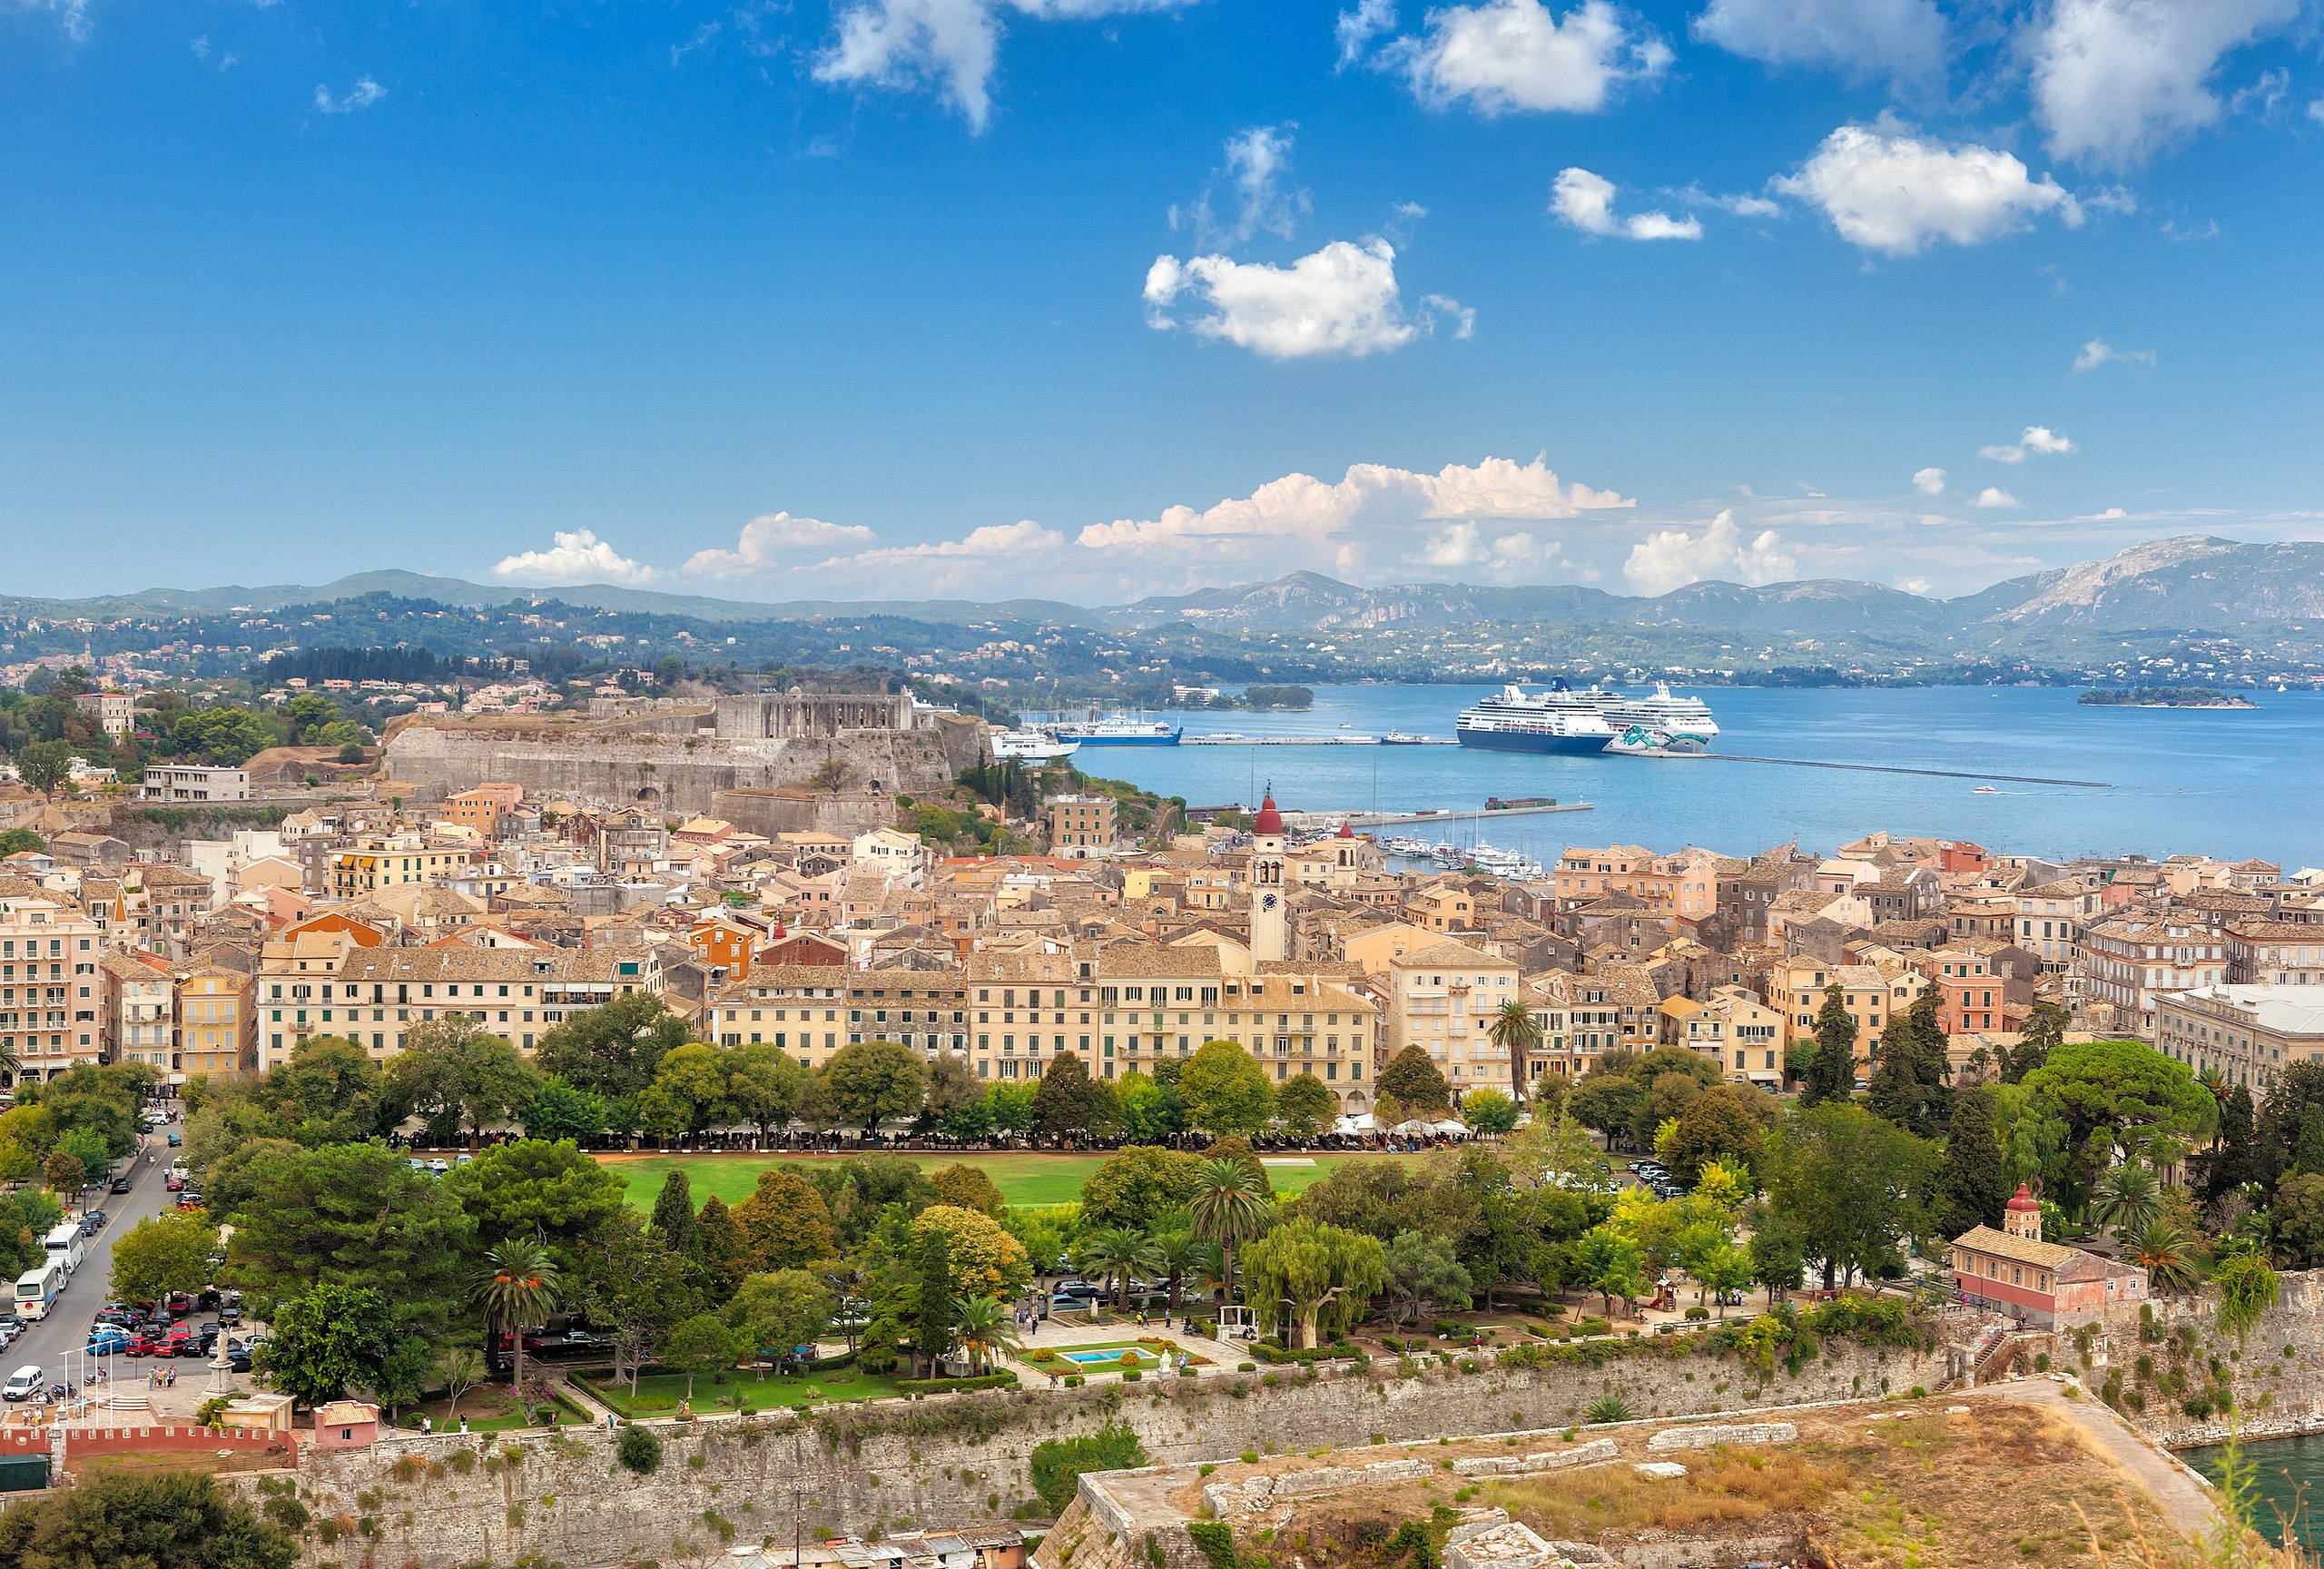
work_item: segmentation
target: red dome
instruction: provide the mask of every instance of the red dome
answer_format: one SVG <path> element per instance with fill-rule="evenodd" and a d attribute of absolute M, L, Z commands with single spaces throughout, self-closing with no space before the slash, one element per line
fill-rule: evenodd
<path fill-rule="evenodd" d="M 1254 822 L 1253 827 L 1256 834 L 1268 835 L 1282 835 L 1285 831 L 1284 822 L 1270 790 L 1265 797 L 1261 807 Z"/>
<path fill-rule="evenodd" d="M 2038 1201 L 2031 1195 L 2027 1186 L 2022 1183 L 2014 1195 L 2006 1205 L 2006 1209 L 2017 1211 L 2038 1211 L 2040 1207 Z"/>
<path fill-rule="evenodd" d="M 1343 839 L 1351 839 L 1354 837 L 1351 825 L 1344 821 L 1337 831 L 1335 837 Z"/>

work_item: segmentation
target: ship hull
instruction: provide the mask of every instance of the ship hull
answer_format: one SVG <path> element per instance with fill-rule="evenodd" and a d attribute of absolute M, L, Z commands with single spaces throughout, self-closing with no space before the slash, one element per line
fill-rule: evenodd
<path fill-rule="evenodd" d="M 1180 742 L 1180 733 L 1174 732 L 1166 735 L 1145 736 L 1125 736 L 1085 735 L 1073 737 L 1081 746 L 1146 746 L 1176 745 Z"/>
<path fill-rule="evenodd" d="M 1464 727 L 1457 732 L 1460 745 L 1482 749 L 1547 755 L 1592 755 L 1603 753 L 1610 735 L 1560 736 L 1537 733 L 1474 730 Z"/>

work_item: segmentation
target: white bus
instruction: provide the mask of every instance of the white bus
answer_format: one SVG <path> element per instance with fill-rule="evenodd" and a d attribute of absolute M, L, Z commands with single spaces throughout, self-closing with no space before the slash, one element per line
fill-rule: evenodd
<path fill-rule="evenodd" d="M 51 1259 L 60 1261 L 67 1277 L 77 1269 L 85 1256 L 85 1245 L 77 1224 L 68 1220 L 53 1229 L 44 1239 L 45 1248 Z"/>
<path fill-rule="evenodd" d="M 52 1257 L 48 1262 L 25 1272 L 15 1282 L 14 1305 L 16 1317 L 26 1321 L 44 1318 L 63 1288 L 66 1272 L 62 1263 Z"/>

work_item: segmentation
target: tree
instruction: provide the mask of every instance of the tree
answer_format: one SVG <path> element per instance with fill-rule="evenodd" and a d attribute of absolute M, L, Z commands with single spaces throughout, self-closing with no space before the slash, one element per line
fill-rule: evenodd
<path fill-rule="evenodd" d="M 984 1170 L 960 1162 L 936 1171 L 932 1180 L 940 1202 L 983 1213 L 997 1220 L 1002 1219 L 1008 1207 L 1000 1189 Z"/>
<path fill-rule="evenodd" d="M 2191 1292 L 2200 1282 L 2200 1275 L 2187 1247 L 2185 1231 L 2168 1220 L 2152 1221 L 2138 1235 L 2132 1248 L 2135 1262 L 2147 1271 L 2151 1289 L 2161 1296 L 2181 1296 Z"/>
<path fill-rule="evenodd" d="M 1644 1088 L 1626 1073 L 1601 1069 L 1585 1076 L 1567 1099 L 1567 1111 L 1583 1126 L 1610 1139 L 1627 1132 L 1633 1125 L 1644 1105 Z"/>
<path fill-rule="evenodd" d="M 477 1225 L 453 1198 L 449 1183 L 412 1170 L 403 1156 L 378 1145 L 350 1145 L 281 1154 L 253 1164 L 249 1178 L 260 1199 L 232 1212 L 236 1229 L 228 1248 L 227 1281 L 256 1298 L 255 1316 L 264 1318 L 267 1307 L 323 1280 L 379 1288 L 391 1307 L 399 1331 L 428 1337 L 440 1334 L 466 1289 Z"/>
<path fill-rule="evenodd" d="M 1964 1091 L 1957 1098 L 1946 1132 L 1945 1150 L 1936 1180 L 1936 1231 L 1944 1238 L 1955 1237 L 1978 1225 L 1999 1228 L 2004 1219 L 2005 1206 L 2014 1186 L 1996 1134 L 1994 1089 L 1979 1085 Z"/>
<path fill-rule="evenodd" d="M 326 1143 L 356 1141 L 385 1131 L 379 1113 L 382 1071 L 361 1046 L 346 1037 L 311 1036 L 297 1043 L 289 1061 L 271 1070 L 251 1092 L 251 1104 L 272 1110 L 283 1125 L 281 1130 L 310 1148 Z"/>
<path fill-rule="evenodd" d="M 1186 1208 L 1194 1194 L 1202 1165 L 1201 1159 L 1188 1153 L 1144 1145 L 1128 1145 L 1113 1152 L 1082 1185 L 1081 1217 L 1085 1226 L 1128 1225 L 1143 1229 L 1154 1226 L 1165 1214 Z"/>
<path fill-rule="evenodd" d="M 665 1053 L 656 1067 L 654 1081 L 638 1097 L 645 1130 L 657 1137 L 669 1138 L 683 1132 L 696 1132 L 731 1120 L 735 1114 L 732 1098 L 732 1054 L 728 1050 L 700 1041 L 685 1041 Z"/>
<path fill-rule="evenodd" d="M 524 1385 L 524 1331 L 546 1321 L 556 1303 L 560 1283 L 556 1268 L 543 1245 L 524 1238 L 504 1241 L 487 1254 L 487 1264 L 475 1278 L 470 1296 L 484 1313 L 488 1328 L 509 1335 L 513 1359 L 513 1381 L 519 1388 Z"/>
<path fill-rule="evenodd" d="M 1901 1267 L 1904 1240 L 1915 1226 L 1935 1168 L 1934 1153 L 1924 1142 L 1855 1104 L 1827 1103 L 1800 1113 L 1769 1140 L 1768 1168 L 1768 1208 L 1800 1242 L 1804 1255 L 1820 1261 L 1827 1290 L 1845 1278 L 1886 1272 Z"/>
<path fill-rule="evenodd" d="M 1666 1157 L 1674 1174 L 1689 1185 L 1697 1181 L 1704 1165 L 1716 1160 L 1729 1160 L 1755 1175 L 1764 1156 L 1765 1138 L 1753 1107 L 1740 1100 L 1736 1090 L 1725 1086 L 1696 1095 L 1676 1119 L 1676 1129 Z"/>
<path fill-rule="evenodd" d="M 757 1127 L 763 1139 L 771 1139 L 778 1129 L 786 1128 L 807 1110 L 812 1092 L 812 1079 L 808 1070 L 791 1055 L 769 1044 L 751 1043 L 726 1049 L 730 1067 L 726 1090 L 734 1114 Z"/>
<path fill-rule="evenodd" d="M 1078 1478 L 1085 1473 L 1132 1469 L 1147 1465 L 1150 1460 L 1135 1428 L 1110 1421 L 1093 1434 L 1059 1439 L 1046 1439 L 1035 1446 L 1029 1458 L 1029 1476 L 1036 1492 L 1052 1515 L 1062 1515 L 1078 1495 Z"/>
<path fill-rule="evenodd" d="M 2057 1198 L 2063 1203 L 2077 1201 L 2104 1169 L 2132 1154 L 2141 1154 L 2158 1138 L 2201 1137 L 2215 1125 L 2219 1106 L 2185 1066 L 2137 1041 L 2066 1043 L 2053 1050 L 2044 1064 L 2022 1081 L 2034 1104 L 2057 1116 L 2067 1127 L 2066 1148 L 2071 1153 Z"/>
<path fill-rule="evenodd" d="M 880 1121 L 918 1114 L 923 1102 L 927 1075 L 919 1055 L 894 1042 L 874 1041 L 852 1043 L 840 1049 L 824 1066 L 821 1076 L 822 1090 L 832 1115 L 840 1121 L 861 1129 L 867 1139 L 875 1133 Z"/>
<path fill-rule="evenodd" d="M 726 1319 L 743 1338 L 742 1352 L 772 1350 L 779 1359 L 790 1357 L 797 1347 L 804 1347 L 812 1357 L 815 1343 L 829 1327 L 836 1304 L 832 1293 L 812 1274 L 795 1268 L 750 1276 L 726 1307 Z"/>
<path fill-rule="evenodd" d="M 990 1295 L 969 1298 L 958 1303 L 952 1329 L 957 1341 L 970 1355 L 972 1365 L 980 1373 L 988 1372 L 998 1355 L 1017 1351 L 1021 1346 L 1013 1315 L 1007 1305 Z"/>
<path fill-rule="evenodd" d="M 2270 1215 L 2278 1254 L 2292 1268 L 2306 1270 L 2324 1261 L 2324 1175 L 2296 1172 L 2287 1175 L 2276 1188 Z"/>
<path fill-rule="evenodd" d="M 1044 1071 L 1035 1089 L 1033 1110 L 1035 1131 L 1055 1138 L 1078 1138 L 1106 1130 L 1116 1121 L 1111 1093 L 1101 1081 L 1093 1081 L 1078 1055 L 1069 1051 L 1059 1053 Z"/>
<path fill-rule="evenodd" d="M 927 1066 L 926 1115 L 950 1132 L 953 1120 L 982 1104 L 985 1088 L 974 1078 L 965 1055 L 945 1051 Z M 976 1137 L 980 1135 L 955 1133 L 955 1137 Z"/>
<path fill-rule="evenodd" d="M 626 1212 L 588 1241 L 581 1250 L 578 1298 L 586 1304 L 592 1322 L 605 1327 L 611 1334 L 615 1377 L 626 1377 L 635 1394 L 639 1369 L 654 1347 L 674 1325 L 700 1309 L 700 1294 L 693 1281 L 700 1271 L 670 1245 L 662 1230 L 647 1231 L 634 1214 Z"/>
<path fill-rule="evenodd" d="M 74 754 L 70 745 L 62 741 L 41 741 L 25 745 L 16 753 L 15 765 L 22 782 L 28 787 L 52 797 L 69 777 Z"/>
<path fill-rule="evenodd" d="M 2046 1062 L 2051 1053 L 2063 1043 L 2064 1031 L 2072 1020 L 2068 1011 L 2053 1002 L 2043 1002 L 2035 1003 L 2022 1029 L 2016 1045 L 2010 1049 L 2004 1061 L 2002 1074 L 2004 1082 L 2017 1083 Z"/>
<path fill-rule="evenodd" d="M 1249 1245 L 1244 1257 L 1253 1304 L 1261 1318 L 1271 1325 L 1284 1317 L 1291 1321 L 1293 1349 L 1315 1348 L 1324 1329 L 1341 1332 L 1359 1316 L 1370 1298 L 1381 1290 L 1386 1280 L 1385 1249 L 1375 1238 L 1295 1218 Z"/>
<path fill-rule="evenodd" d="M 1646 1288 L 1646 1252 L 1636 1239 L 1604 1225 L 1586 1233 L 1576 1245 L 1574 1260 L 1580 1283 L 1604 1297 L 1607 1316 L 1613 1317 L 1615 1298 L 1630 1301 L 1644 1294 Z"/>
<path fill-rule="evenodd" d="M 1200 1163 L 1187 1203 L 1196 1237 L 1220 1248 L 1222 1256 L 1222 1300 L 1232 1299 L 1236 1249 L 1263 1235 L 1275 1219 L 1274 1205 L 1266 1195 L 1265 1179 L 1240 1160 L 1210 1159 Z"/>
<path fill-rule="evenodd" d="M 1836 981 L 1828 985 L 1815 1026 L 1815 1047 L 1803 1080 L 1801 1105 L 1804 1110 L 1849 1098 L 1852 1092 L 1857 1027 L 1846 1007 L 1845 989 Z"/>
<path fill-rule="evenodd" d="M 1406 1231 L 1398 1232 L 1384 1251 L 1385 1286 L 1388 1294 L 1403 1304 L 1403 1318 L 1407 1324 L 1417 1323 L 1424 1306 L 1436 1305 L 1460 1311 L 1471 1306 L 1472 1277 L 1459 1262 L 1452 1238 Z"/>
<path fill-rule="evenodd" d="M 113 1244 L 111 1262 L 110 1294 L 116 1301 L 151 1303 L 173 1291 L 197 1292 L 211 1283 L 214 1273 L 209 1256 L 217 1248 L 219 1229 L 197 1213 L 172 1212 L 143 1219 Z"/>
<path fill-rule="evenodd" d="M 734 1334 L 715 1315 L 704 1312 L 683 1321 L 671 1331 L 661 1347 L 661 1360 L 683 1371 L 687 1377 L 686 1399 L 690 1403 L 694 1378 L 699 1375 L 712 1375 L 734 1365 L 739 1354 Z"/>
<path fill-rule="evenodd" d="M 418 1111 L 428 1120 L 432 1130 L 457 1134 L 465 1120 L 473 1146 L 488 1125 L 511 1118 L 532 1101 L 541 1084 L 541 1076 L 505 1038 L 483 1032 L 478 1017 L 456 1014 L 412 1027 L 406 1037 L 404 1050 L 392 1059 L 387 1071 L 385 1093 L 391 1105 Z"/>
<path fill-rule="evenodd" d="M 1489 1028 L 1490 1039 L 1507 1055 L 1512 1094 L 1519 1099 L 1525 1096 L 1531 1051 L 1539 1048 L 1542 1036 L 1541 1025 L 1527 1002 L 1513 1000 L 1502 1003 Z"/>
<path fill-rule="evenodd" d="M 49 1154 L 43 1168 L 45 1185 L 52 1193 L 68 1200 L 87 1182 L 87 1171 L 81 1159 L 65 1150 L 58 1149 Z"/>
<path fill-rule="evenodd" d="M 951 1269 L 949 1229 L 941 1225 L 913 1229 L 912 1238 L 916 1249 L 913 1260 L 914 1288 L 912 1347 L 916 1367 L 923 1361 L 931 1370 L 950 1348 L 958 1299 L 958 1285 Z"/>
<path fill-rule="evenodd" d="M 1378 1082 L 1380 1092 L 1394 1096 L 1411 1117 L 1441 1117 L 1450 1109 L 1450 1092 L 1448 1085 L 1425 1049 L 1416 1044 L 1405 1046 L 1381 1073 Z"/>
<path fill-rule="evenodd" d="M 776 1270 L 830 1258 L 836 1252 L 828 1209 L 817 1189 L 794 1169 L 777 1168 L 761 1172 L 753 1195 L 734 1209 L 734 1219 L 745 1240 L 754 1271 Z"/>
<path fill-rule="evenodd" d="M 653 1206 L 651 1225 L 654 1233 L 677 1258 L 689 1258 L 695 1255 L 697 1241 L 695 1213 L 691 1200 L 689 1178 L 683 1169 L 674 1169 L 668 1173 Z"/>
<path fill-rule="evenodd" d="M 1504 1135 L 1515 1130 L 1519 1114 L 1518 1103 L 1506 1092 L 1491 1087 L 1470 1090 L 1462 1099 L 1460 1109 L 1461 1118 L 1472 1130 L 1482 1134 Z"/>
<path fill-rule="evenodd" d="M 1276 1091 L 1276 1118 L 1284 1131 L 1302 1140 L 1315 1138 L 1336 1114 L 1337 1101 L 1333 1093 L 1312 1071 L 1303 1071 Z"/>
<path fill-rule="evenodd" d="M 187 1469 L 145 1474 L 98 1470 L 76 1476 L 74 1485 L 21 1500 L 0 1515 L 0 1564 L 10 1569 L 94 1569 L 105 1564 L 137 1569 L 289 1569 L 300 1560 L 300 1543 L 288 1530 L 261 1517 L 250 1505 L 220 1487 L 212 1476 Z"/>
<path fill-rule="evenodd" d="M 597 1140 L 605 1133 L 605 1115 L 602 1099 L 554 1076 L 545 1081 L 520 1115 L 527 1139 L 537 1140 L 566 1140 L 576 1144 Z"/>
<path fill-rule="evenodd" d="M 444 1182 L 467 1212 L 477 1219 L 479 1242 L 488 1246 L 511 1238 L 530 1238 L 565 1253 L 624 1212 L 625 1188 L 611 1169 L 580 1152 L 572 1142 L 527 1139 L 492 1146 L 456 1169 Z"/>
<path fill-rule="evenodd" d="M 941 1234 L 946 1243 L 947 1278 L 957 1296 L 990 1295 L 1010 1300 L 1025 1290 L 1031 1281 L 1031 1267 L 1023 1246 L 984 1213 L 947 1205 L 933 1205 L 923 1210 L 911 1223 L 912 1234 L 922 1238 L 931 1234 Z"/>
<path fill-rule="evenodd" d="M 373 1288 L 323 1283 L 279 1304 L 271 1317 L 271 1335 L 262 1344 L 263 1372 L 274 1388 L 310 1409 L 341 1396 L 349 1386 L 375 1386 L 400 1339 L 386 1294 Z"/>
<path fill-rule="evenodd" d="M 1754 1261 L 1748 1254 L 1735 1246 L 1731 1240 L 1723 1238 L 1689 1262 L 1689 1272 L 1718 1301 L 1718 1317 L 1724 1318 L 1727 1294 L 1739 1292 L 1754 1281 Z"/>
<path fill-rule="evenodd" d="M 1274 1086 L 1243 1046 L 1232 1041 L 1212 1041 L 1205 1042 L 1180 1068 L 1177 1089 L 1185 1105 L 1187 1125 L 1217 1136 L 1255 1133 L 1264 1130 L 1274 1116 Z"/>
<path fill-rule="evenodd" d="M 2231 1090 L 2221 1111 L 2218 1137 L 2205 1169 L 2204 1197 L 2212 1200 L 2248 1183 L 2260 1180 L 2255 1105 L 2249 1087 L 2240 1083 Z"/>
<path fill-rule="evenodd" d="M 2119 1240 L 2126 1241 L 2162 1215 L 2162 1189 L 2152 1171 L 2133 1157 L 2102 1172 L 2093 1191 L 2092 1217 L 2114 1231 Z"/>
<path fill-rule="evenodd" d="M 1183 1101 L 1176 1087 L 1132 1069 L 1116 1082 L 1117 1112 L 1126 1138 L 1138 1144 L 1152 1144 L 1184 1131 L 1186 1124 Z"/>
<path fill-rule="evenodd" d="M 38 853 L 45 851 L 47 843 L 37 834 L 25 828 L 12 828 L 0 832 L 0 857 L 28 852 Z"/>
<path fill-rule="evenodd" d="M 1101 1273 L 1115 1281 L 1117 1311 L 1126 1307 L 1129 1282 L 1133 1274 L 1159 1267 L 1159 1259 L 1146 1231 L 1128 1226 L 1103 1226 L 1089 1231 L 1082 1240 L 1078 1255 L 1084 1270 Z"/>
<path fill-rule="evenodd" d="M 464 1346 L 446 1347 L 437 1357 L 434 1372 L 438 1386 L 445 1390 L 448 1400 L 447 1421 L 457 1418 L 458 1400 L 470 1389 L 482 1383 L 486 1377 L 485 1364 L 474 1348 Z"/>
<path fill-rule="evenodd" d="M 715 1194 L 706 1199 L 696 1218 L 696 1257 L 710 1292 L 720 1300 L 729 1298 L 753 1268 L 752 1247 L 731 1209 Z"/>
<path fill-rule="evenodd" d="M 641 992 L 615 998 L 599 1006 L 572 1013 L 541 1036 L 537 1059 L 540 1070 L 600 1097 L 639 1096 L 652 1084 L 663 1056 L 689 1040 L 686 1021 L 669 1011 L 661 996 Z"/>
<path fill-rule="evenodd" d="M 1019 1081 L 993 1083 L 986 1097 L 987 1120 L 994 1131 L 1029 1135 L 1034 1129 L 1034 1087 Z"/>
<path fill-rule="evenodd" d="M 1943 995 L 1934 985 L 1924 988 L 1902 1015 L 1893 1015 L 1879 1041 L 1866 1100 L 1874 1112 L 1923 1138 L 1935 1137 L 1949 1116 L 1949 1062 L 1940 1014 Z"/>

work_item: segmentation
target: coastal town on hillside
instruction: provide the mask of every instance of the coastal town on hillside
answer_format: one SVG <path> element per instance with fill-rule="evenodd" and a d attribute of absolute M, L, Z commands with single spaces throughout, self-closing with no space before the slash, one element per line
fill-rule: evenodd
<path fill-rule="evenodd" d="M 74 668 L 42 692 L 0 694 L 13 774 L 0 793 L 0 1249 L 15 1279 L 0 1487 L 88 1496 L 108 1465 L 193 1465 L 261 1514 L 272 1566 L 502 1562 L 746 1564 L 753 1569 L 1302 1569 L 1307 1554 L 1359 1569 L 1833 1564 L 1827 1540 L 1877 1544 L 1889 1495 L 1946 1520 L 1947 1564 L 2212 1529 L 2215 1494 L 2166 1454 L 2324 1422 L 2324 871 L 2175 853 L 2061 859 L 1886 824 L 1831 845 L 1572 844 L 1541 865 L 1305 799 L 1295 760 L 1250 804 L 1195 806 L 1085 771 L 1072 750 L 885 686 L 693 694 L 612 682 L 570 714 L 459 700 L 376 718 L 352 683 L 238 694 L 102 687 Z M 2034 1465 L 2044 1486 L 2004 1518 L 1978 1503 Z M 2115 1499 L 2122 1520 L 2088 1527 L 2082 1497 Z M 1498 801 L 1470 818 L 1557 810 Z"/>

